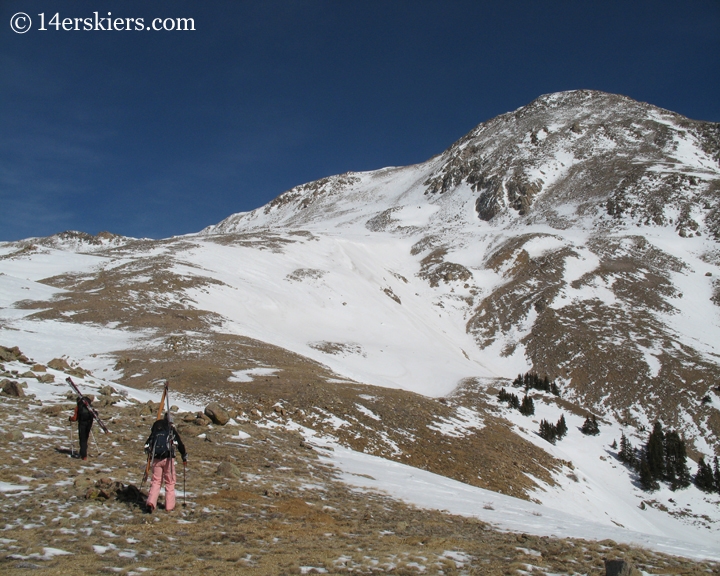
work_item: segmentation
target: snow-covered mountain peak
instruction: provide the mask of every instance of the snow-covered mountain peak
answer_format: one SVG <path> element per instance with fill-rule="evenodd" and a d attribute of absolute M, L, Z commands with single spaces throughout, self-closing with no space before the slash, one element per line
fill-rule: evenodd
<path fill-rule="evenodd" d="M 437 216 L 424 221 L 422 233 L 435 233 L 449 225 L 456 230 L 459 217 L 473 229 L 479 229 L 478 219 L 498 225 L 518 221 L 547 224 L 560 230 L 575 227 L 589 229 L 646 225 L 672 226 L 682 235 L 705 233 L 720 239 L 720 212 L 716 209 L 720 188 L 720 128 L 715 124 L 688 120 L 676 114 L 623 96 L 594 91 L 579 90 L 542 96 L 528 105 L 483 123 L 438 156 L 415 166 L 333 176 L 293 188 L 263 207 L 248 213 L 236 214 L 205 230 L 204 234 L 226 233 L 271 226 L 324 228 L 366 225 L 372 231 L 385 231 L 384 221 L 391 220 L 396 211 L 413 207 L 426 212 L 428 205 L 437 205 Z M 452 193 L 463 196 L 450 201 L 438 197 Z M 467 219 L 469 202 L 473 204 L 474 217 Z M 408 228 L 401 223 L 394 227 L 407 234 Z M 449 203 L 453 209 L 438 208 Z"/>
<path fill-rule="evenodd" d="M 679 231 L 697 231 L 704 223 L 708 232 L 718 235 L 717 214 L 712 214 L 706 223 L 688 215 L 697 207 L 699 198 L 717 195 L 720 173 L 720 133 L 716 124 L 691 121 L 673 113 L 621 96 L 591 91 L 575 91 L 543 96 L 527 106 L 482 124 L 446 151 L 444 161 L 425 182 L 429 193 L 444 193 L 466 182 L 477 194 L 476 207 L 479 218 L 490 221 L 502 212 L 528 217 L 531 222 L 543 222 L 559 228 L 581 225 L 591 227 L 612 224 L 636 224 L 675 225 Z"/>

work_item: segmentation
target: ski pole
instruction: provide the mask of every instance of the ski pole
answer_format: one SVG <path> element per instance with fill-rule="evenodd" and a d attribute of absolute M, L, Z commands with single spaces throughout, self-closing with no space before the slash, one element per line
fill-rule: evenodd
<path fill-rule="evenodd" d="M 187 462 L 183 460 L 183 468 L 184 472 L 183 477 L 183 507 L 186 507 L 186 472 Z"/>
<path fill-rule="evenodd" d="M 100 452 L 99 447 L 93 432 L 91 428 L 90 432 L 93 438 L 94 443 L 95 443 L 98 454 L 96 455 L 100 456 Z"/>
<path fill-rule="evenodd" d="M 175 459 L 174 455 L 171 450 L 170 458 L 169 456 L 170 461 L 169 463 L 170 469 L 170 473 L 171 477 L 176 483 L 176 471 L 174 467 Z M 167 492 L 168 494 L 167 483 L 165 486 L 166 505 L 167 507 Z"/>
<path fill-rule="evenodd" d="M 74 443 L 72 430 L 73 426 L 73 424 L 74 423 L 70 422 L 70 426 L 71 450 L 71 457 L 74 457 Z"/>

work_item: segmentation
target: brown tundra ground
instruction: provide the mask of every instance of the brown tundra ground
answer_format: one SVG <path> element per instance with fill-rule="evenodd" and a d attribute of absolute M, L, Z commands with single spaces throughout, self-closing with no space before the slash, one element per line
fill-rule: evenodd
<path fill-rule="evenodd" d="M 435 511 L 418 509 L 384 495 L 351 488 L 338 480 L 337 471 L 323 462 L 298 433 L 280 429 L 269 430 L 249 421 L 237 426 L 184 426 L 184 440 L 190 455 L 184 495 L 182 466 L 178 467 L 178 506 L 170 513 L 161 508 L 151 515 L 144 512 L 135 490 L 140 483 L 145 463 L 143 445 L 155 416 L 152 406 L 127 402 L 102 407 L 102 414 L 113 434 L 105 436 L 95 427 L 96 444 L 91 439 L 90 458 L 85 462 L 70 456 L 70 430 L 68 420 L 73 404 L 45 406 L 33 398 L 0 398 L 0 485 L 25 486 L 0 493 L 0 571 L 4 574 L 182 573 L 271 575 L 312 573 L 473 574 L 604 574 L 604 559 L 625 558 L 648 574 L 720 574 L 720 565 L 687 560 L 609 541 L 595 542 L 501 532 L 484 522 Z"/>

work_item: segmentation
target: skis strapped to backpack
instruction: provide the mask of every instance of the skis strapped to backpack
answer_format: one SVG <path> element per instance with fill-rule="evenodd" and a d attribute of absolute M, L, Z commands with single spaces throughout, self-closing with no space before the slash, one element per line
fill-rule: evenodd
<path fill-rule="evenodd" d="M 147 463 L 140 487 L 142 488 L 148 477 L 153 465 L 155 457 L 155 444 L 152 445 L 147 457 Z M 169 384 L 168 380 L 165 380 L 162 396 L 158 408 L 156 420 L 160 420 L 162 416 L 163 404 L 167 401 L 167 410 L 169 414 L 169 396 L 168 392 Z"/>
<path fill-rule="evenodd" d="M 77 386 L 70 377 L 66 377 L 66 381 L 71 387 L 74 391 L 79 397 L 85 407 L 91 413 L 94 420 L 96 420 L 101 429 L 107 434 L 110 432 L 106 426 L 100 418 L 98 412 L 91 405 L 88 399 L 82 394 Z"/>

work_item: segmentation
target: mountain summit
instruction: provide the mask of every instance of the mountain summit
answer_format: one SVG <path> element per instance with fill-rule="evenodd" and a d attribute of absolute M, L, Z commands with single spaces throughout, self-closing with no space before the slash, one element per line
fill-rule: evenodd
<path fill-rule="evenodd" d="M 459 192 L 474 199 L 476 216 L 485 221 L 525 216 L 525 223 L 544 223 L 559 229 L 582 226 L 589 228 L 640 224 L 673 225 L 682 236 L 696 233 L 702 224 L 716 239 L 720 238 L 720 218 L 718 173 L 720 158 L 720 124 L 692 121 L 671 112 L 618 95 L 582 90 L 545 95 L 526 106 L 481 124 L 439 156 L 414 167 L 387 169 L 362 174 L 348 173 L 295 187 L 261 208 L 250 213 L 233 215 L 205 232 L 227 232 L 274 225 L 305 226 L 320 219 L 324 226 L 337 219 L 343 225 L 363 214 L 374 214 L 380 205 L 398 209 L 416 200 L 414 193 L 430 195 L 423 204 L 443 204 L 432 196 Z M 443 225 L 457 218 L 449 212 Z"/>

